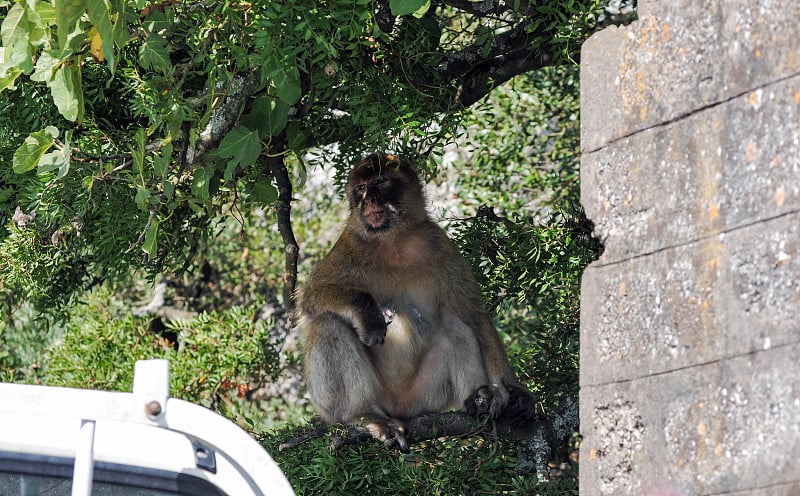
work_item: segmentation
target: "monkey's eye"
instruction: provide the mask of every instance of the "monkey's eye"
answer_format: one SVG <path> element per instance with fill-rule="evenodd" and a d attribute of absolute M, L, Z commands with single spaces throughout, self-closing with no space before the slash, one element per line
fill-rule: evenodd
<path fill-rule="evenodd" d="M 365 184 L 359 184 L 354 188 L 355 192 L 361 193 L 365 191 L 367 189 L 367 185 Z"/>

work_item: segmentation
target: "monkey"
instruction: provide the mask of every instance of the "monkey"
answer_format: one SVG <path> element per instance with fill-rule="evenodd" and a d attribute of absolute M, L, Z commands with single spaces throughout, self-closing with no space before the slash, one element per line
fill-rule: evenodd
<path fill-rule="evenodd" d="M 372 153 L 350 170 L 345 187 L 350 212 L 339 238 L 325 257 L 319 262 L 297 294 L 297 323 L 303 346 L 306 387 L 315 410 L 327 424 L 363 422 L 367 432 L 390 448 L 408 449 L 404 420 L 425 413 L 443 412 L 455 407 L 477 416 L 525 418 L 534 414 L 536 399 L 514 376 L 497 331 L 483 303 L 480 288 L 469 264 L 444 231 L 427 214 L 425 196 L 416 167 L 397 156 Z"/>

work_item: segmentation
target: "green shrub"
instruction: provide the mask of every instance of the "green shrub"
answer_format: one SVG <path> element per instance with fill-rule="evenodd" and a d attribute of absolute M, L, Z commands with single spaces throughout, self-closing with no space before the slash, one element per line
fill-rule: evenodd
<path fill-rule="evenodd" d="M 191 320 L 161 321 L 153 316 L 137 317 L 107 290 L 101 288 L 90 293 L 84 304 L 75 307 L 63 330 L 63 337 L 45 357 L 41 383 L 46 385 L 121 391 L 131 391 L 135 362 L 142 359 L 165 358 L 170 362 L 170 396 L 194 402 L 218 411 L 248 428 L 271 426 L 263 414 L 247 400 L 252 389 L 268 381 L 270 376 L 277 372 L 278 362 L 276 345 L 270 341 L 268 323 L 254 320 L 255 308 L 234 307 L 223 312 L 203 312 Z"/>

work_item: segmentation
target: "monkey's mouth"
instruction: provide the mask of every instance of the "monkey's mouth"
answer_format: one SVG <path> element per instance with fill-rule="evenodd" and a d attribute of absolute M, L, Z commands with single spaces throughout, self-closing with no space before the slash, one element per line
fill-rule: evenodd
<path fill-rule="evenodd" d="M 363 210 L 362 216 L 365 222 L 367 229 L 372 231 L 385 229 L 385 228 L 389 227 L 390 221 L 390 210 L 375 206 L 367 205 Z"/>
<path fill-rule="evenodd" d="M 376 211 L 365 212 L 364 217 L 369 228 L 376 230 L 381 229 L 388 227 L 389 219 L 388 212 L 384 210 L 374 210 Z"/>

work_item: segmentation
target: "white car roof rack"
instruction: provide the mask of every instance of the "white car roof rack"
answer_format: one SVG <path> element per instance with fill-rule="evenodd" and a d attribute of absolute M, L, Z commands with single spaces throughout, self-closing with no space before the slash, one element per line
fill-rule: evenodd
<path fill-rule="evenodd" d="M 201 406 L 169 397 L 169 366 L 167 360 L 148 360 L 136 362 L 133 393 L 125 393 L 4 383 L 0 383 L 0 495 L 107 496 L 216 495 L 238 496 L 293 495 L 293 489 L 274 460 L 249 434 L 225 418 Z"/>

